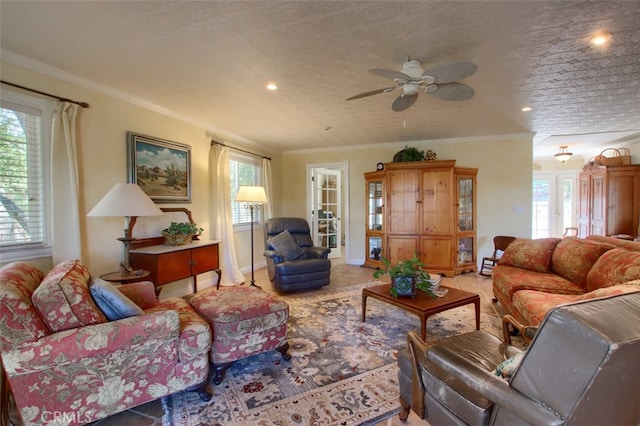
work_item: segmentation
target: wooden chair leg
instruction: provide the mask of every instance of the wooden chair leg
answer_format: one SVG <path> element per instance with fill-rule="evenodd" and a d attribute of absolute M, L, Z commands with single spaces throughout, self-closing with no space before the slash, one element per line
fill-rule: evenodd
<path fill-rule="evenodd" d="M 224 379 L 225 377 L 226 370 L 234 363 L 232 362 L 228 362 L 230 363 L 216 364 L 212 364 L 212 366 L 215 372 L 215 374 L 213 382 L 215 385 L 220 385 Z"/>
<path fill-rule="evenodd" d="M 292 357 L 291 356 L 288 352 L 290 346 L 289 345 L 286 341 L 284 344 L 276 348 L 277 351 L 281 353 L 283 359 L 287 361 L 291 360 Z"/>
<path fill-rule="evenodd" d="M 212 396 L 210 392 L 207 391 L 207 386 L 209 382 L 209 374 L 206 379 L 202 382 L 187 389 L 189 391 L 198 393 L 198 394 L 200 398 L 203 402 L 207 402 L 211 400 Z"/>
<path fill-rule="evenodd" d="M 410 413 L 411 407 L 411 405 L 400 396 L 399 401 L 401 406 L 399 414 L 399 418 L 402 422 L 406 421 Z"/>

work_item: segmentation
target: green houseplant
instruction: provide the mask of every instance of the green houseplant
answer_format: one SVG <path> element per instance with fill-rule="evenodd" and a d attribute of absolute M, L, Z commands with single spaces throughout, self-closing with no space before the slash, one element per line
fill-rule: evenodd
<path fill-rule="evenodd" d="M 405 148 L 395 154 L 393 158 L 393 162 L 407 162 L 420 161 L 425 160 L 425 152 L 417 149 L 418 148 L 405 146 Z"/>
<path fill-rule="evenodd" d="M 170 226 L 162 230 L 162 234 L 165 239 L 165 245 L 181 245 L 186 243 L 192 241 L 193 237 L 201 234 L 204 229 L 197 226 L 197 224 L 189 222 L 171 222 Z"/>
<path fill-rule="evenodd" d="M 392 281 L 392 285 L 390 290 L 393 297 L 404 296 L 411 296 L 415 295 L 415 288 L 425 292 L 431 297 L 437 297 L 433 290 L 433 286 L 430 275 L 422 269 L 424 265 L 414 252 L 414 257 L 400 262 L 392 266 L 389 260 L 384 258 L 381 259 L 386 268 L 378 269 L 373 273 L 373 277 L 377 279 L 384 275 L 389 275 Z"/>

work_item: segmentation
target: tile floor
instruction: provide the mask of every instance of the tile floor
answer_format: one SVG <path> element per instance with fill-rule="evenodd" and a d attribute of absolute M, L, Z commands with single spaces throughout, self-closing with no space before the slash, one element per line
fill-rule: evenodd
<path fill-rule="evenodd" d="M 157 400 L 101 420 L 94 423 L 94 426 L 120 426 L 124 424 L 128 426 L 161 426 L 162 422 L 163 410 L 161 402 Z M 453 278 L 443 278 L 442 284 L 447 286 L 454 287 L 477 293 L 481 296 L 481 311 L 486 314 L 500 316 L 504 314 L 500 305 L 491 302 L 492 294 L 491 279 L 474 273 L 460 275 Z M 332 260 L 331 282 L 330 287 L 341 287 L 368 282 L 372 280 L 373 269 L 346 264 L 339 259 Z M 426 421 L 419 418 L 412 412 L 407 421 L 403 423 L 395 416 L 375 426 L 402 426 L 429 425 Z M 274 292 L 268 278 L 266 268 L 254 271 L 256 285 L 260 286 L 266 291 Z"/>

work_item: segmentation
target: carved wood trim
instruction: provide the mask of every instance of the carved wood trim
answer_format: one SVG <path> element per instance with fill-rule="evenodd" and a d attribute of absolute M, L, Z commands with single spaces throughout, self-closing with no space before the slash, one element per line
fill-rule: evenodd
<path fill-rule="evenodd" d="M 164 244 L 164 237 L 158 236 L 159 237 L 139 238 L 131 238 L 130 243 L 130 249 L 135 249 Z M 173 208 L 160 208 L 164 212 L 181 212 L 185 214 L 189 222 L 193 224 L 192 212 L 185 208 L 175 207 Z M 137 220 L 138 216 L 133 216 L 130 221 L 129 226 L 127 230 L 129 236 L 133 236 L 133 230 Z M 195 240 L 199 240 L 197 236 L 192 238 Z"/>

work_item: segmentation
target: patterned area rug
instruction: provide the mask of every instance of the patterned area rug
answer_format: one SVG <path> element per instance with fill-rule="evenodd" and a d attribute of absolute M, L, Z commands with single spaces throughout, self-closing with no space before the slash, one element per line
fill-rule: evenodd
<path fill-rule="evenodd" d="M 181 392 L 164 399 L 163 426 L 230 425 L 370 425 L 390 417 L 398 412 L 397 352 L 406 346 L 406 334 L 412 330 L 420 333 L 420 324 L 416 316 L 373 298 L 368 298 L 366 322 L 361 322 L 361 289 L 367 286 L 379 285 L 380 281 L 344 288 L 282 297 L 290 304 L 288 338 L 292 360 L 287 362 L 275 350 L 238 361 L 230 367 L 222 384 L 210 387 L 214 397 L 207 403 L 203 403 L 195 393 Z M 428 321 L 427 341 L 434 341 L 444 337 L 474 330 L 473 306 L 469 305 L 432 316 Z M 501 337 L 500 321 L 494 317 L 481 314 L 481 328 Z"/>

